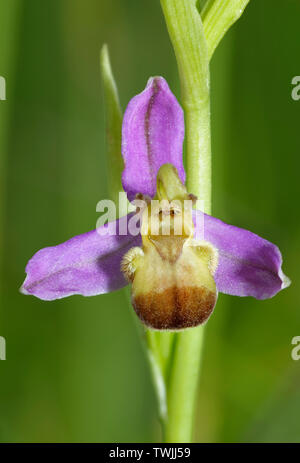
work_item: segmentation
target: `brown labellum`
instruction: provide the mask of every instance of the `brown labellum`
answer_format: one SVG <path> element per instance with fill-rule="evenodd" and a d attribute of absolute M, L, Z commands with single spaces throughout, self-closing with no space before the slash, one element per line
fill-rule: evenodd
<path fill-rule="evenodd" d="M 152 291 L 132 298 L 132 301 L 135 311 L 143 323 L 150 328 L 158 330 L 179 330 L 196 326 L 205 322 L 211 314 L 215 306 L 217 297 L 215 293 L 204 287 L 178 287 L 174 286 L 159 292 Z"/>

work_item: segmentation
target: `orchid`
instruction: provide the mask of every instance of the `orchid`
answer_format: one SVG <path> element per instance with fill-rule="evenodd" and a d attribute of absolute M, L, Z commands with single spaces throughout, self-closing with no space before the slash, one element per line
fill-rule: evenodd
<path fill-rule="evenodd" d="M 214 217 L 193 209 L 193 218 L 198 227 L 190 224 L 191 231 L 188 236 L 181 235 L 179 244 L 174 234 L 169 236 L 168 244 L 161 233 L 154 239 L 149 223 L 139 236 L 129 234 L 128 225 L 134 213 L 104 225 L 103 230 L 99 229 L 77 236 L 57 246 L 44 248 L 35 254 L 26 266 L 27 275 L 21 291 L 47 301 L 77 294 L 91 296 L 110 292 L 122 288 L 130 281 L 133 285 L 133 304 L 141 319 L 148 325 L 157 329 L 178 329 L 196 325 L 206 320 L 215 304 L 217 292 L 240 296 L 250 296 L 260 299 L 270 298 L 290 283 L 282 271 L 282 256 L 277 246 L 249 231 L 225 223 Z M 125 166 L 122 178 L 123 186 L 130 201 L 137 197 L 155 198 L 157 182 L 162 193 L 158 191 L 158 198 L 170 202 L 190 197 L 184 186 L 185 176 L 182 154 L 184 134 L 184 118 L 182 109 L 162 76 L 150 79 L 144 91 L 131 100 L 124 115 L 122 135 L 122 149 Z M 187 238 L 196 240 L 203 236 L 204 241 L 197 241 L 187 254 Z M 145 210 L 141 217 L 141 229 L 145 228 Z M 134 259 L 145 263 L 137 262 L 133 271 Z M 126 227 L 125 235 L 118 232 Z M 142 296 L 142 302 L 137 303 L 138 296 Z M 116 234 L 109 234 L 110 230 L 116 230 Z M 176 251 L 175 260 L 172 251 Z"/>
<path fill-rule="evenodd" d="M 49 301 L 74 295 L 93 296 L 114 291 L 129 285 L 131 289 L 131 303 L 142 324 L 146 326 L 146 346 L 159 403 L 159 412 L 163 423 L 166 442 L 188 442 L 192 440 L 193 417 L 203 335 L 203 325 L 213 312 L 219 293 L 258 299 L 271 298 L 291 283 L 282 270 L 282 256 L 277 246 L 249 231 L 226 223 L 211 215 L 211 153 L 209 63 L 215 49 L 228 29 L 242 14 L 249 0 L 230 0 L 222 2 L 211 0 L 161 0 L 160 2 L 176 57 L 181 85 L 181 107 L 163 77 L 150 77 L 145 89 L 131 100 L 122 119 L 115 82 L 110 68 L 107 49 L 103 49 L 101 71 L 107 94 L 109 179 L 112 186 L 110 196 L 115 199 L 122 186 L 134 208 L 132 212 L 58 245 L 40 250 L 29 261 L 26 268 L 27 276 L 20 291 Z M 186 170 L 183 163 L 183 144 L 186 130 Z M 122 143 L 122 160 L 119 148 Z"/>

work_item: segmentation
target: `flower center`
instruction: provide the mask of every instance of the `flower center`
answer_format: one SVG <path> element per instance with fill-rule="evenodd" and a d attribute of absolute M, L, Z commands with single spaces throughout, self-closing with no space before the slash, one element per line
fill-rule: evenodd
<path fill-rule="evenodd" d="M 136 312 L 142 321 L 147 325 L 156 329 L 181 329 L 194 326 L 204 322 L 210 315 L 216 302 L 217 295 L 213 275 L 217 261 L 217 252 L 209 243 L 194 241 L 194 225 L 192 215 L 192 208 L 195 198 L 187 193 L 185 186 L 181 183 L 176 170 L 172 165 L 166 164 L 160 168 L 157 177 L 157 194 L 154 200 L 148 202 L 142 211 L 142 223 L 141 227 L 142 243 L 142 248 L 133 248 L 125 256 L 122 263 L 122 269 L 126 277 L 132 284 L 132 302 Z"/>

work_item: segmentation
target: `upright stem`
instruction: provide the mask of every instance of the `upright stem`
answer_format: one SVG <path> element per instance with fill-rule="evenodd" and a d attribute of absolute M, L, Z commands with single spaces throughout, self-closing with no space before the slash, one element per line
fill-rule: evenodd
<path fill-rule="evenodd" d="M 196 0 L 161 0 L 161 3 L 170 37 L 173 45 L 178 65 L 182 90 L 182 102 L 185 113 L 186 125 L 187 159 L 187 185 L 188 191 L 196 195 L 202 202 L 204 211 L 210 214 L 211 206 L 211 153 L 210 120 L 209 67 L 208 52 L 201 18 L 196 6 Z M 198 327 L 176 334 L 175 346 L 167 392 L 167 417 L 165 423 L 165 438 L 167 442 L 191 442 L 192 435 L 196 393 L 200 366 L 201 350 L 203 338 L 203 327 Z"/>
<path fill-rule="evenodd" d="M 187 185 L 188 191 L 194 193 L 200 200 L 204 201 L 204 208 L 206 212 L 210 212 L 211 202 L 211 150 L 210 127 L 210 115 L 209 68 L 208 51 L 203 26 L 200 15 L 196 7 L 196 0 L 161 0 L 161 3 L 170 37 L 175 53 L 178 65 L 182 92 L 182 104 L 185 112 L 187 155 Z"/>
<path fill-rule="evenodd" d="M 209 62 L 218 44 L 227 31 L 243 12 L 250 0 L 160 0 L 172 44 L 175 52 L 180 76 L 182 91 L 182 102 L 185 113 L 186 127 L 187 157 L 187 185 L 188 191 L 195 194 L 201 202 L 201 209 L 207 213 L 211 214 L 211 152 L 209 66 Z M 172 352 L 169 379 L 167 385 L 167 416 L 165 422 L 165 434 L 167 442 L 190 442 L 192 438 L 194 408 L 198 377 L 200 368 L 201 350 L 203 339 L 203 326 L 176 334 L 174 342 L 175 346 Z"/>

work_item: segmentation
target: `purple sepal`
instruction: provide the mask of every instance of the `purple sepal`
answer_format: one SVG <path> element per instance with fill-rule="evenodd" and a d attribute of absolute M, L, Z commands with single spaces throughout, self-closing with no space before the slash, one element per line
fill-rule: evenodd
<path fill-rule="evenodd" d="M 185 183 L 185 173 L 182 158 L 182 154 L 184 135 L 184 117 L 182 109 L 168 86 L 167 82 L 161 77 L 150 78 L 144 91 L 133 98 L 129 103 L 124 116 L 122 132 L 122 150 L 125 166 L 122 177 L 122 184 L 131 202 L 138 192 L 152 197 L 156 194 L 156 176 L 159 169 L 164 163 L 171 163 L 177 168 L 181 181 Z"/>
<path fill-rule="evenodd" d="M 123 256 L 131 247 L 141 245 L 141 236 L 132 236 L 128 234 L 127 222 L 132 215 L 123 217 L 115 222 L 111 222 L 103 227 L 101 231 L 105 230 L 105 235 L 101 236 L 96 230 L 77 236 L 59 245 L 45 248 L 37 252 L 28 263 L 26 269 L 27 276 L 21 290 L 25 294 L 33 295 L 44 300 L 51 300 L 63 298 L 71 295 L 78 294 L 89 296 L 110 292 L 124 287 L 127 283 L 120 269 L 120 263 Z M 119 235 L 119 229 L 120 229 L 127 234 Z M 116 231 L 116 235 L 110 234 Z"/>
<path fill-rule="evenodd" d="M 194 211 L 194 220 L 197 224 L 195 232 L 195 238 L 203 239 L 213 244 L 219 250 L 219 264 L 215 275 L 215 279 L 218 291 L 231 295 L 242 296 L 252 296 L 258 299 L 264 299 L 272 297 L 281 290 L 289 286 L 290 280 L 282 273 L 282 256 L 277 246 L 253 233 L 247 230 L 227 224 L 218 219 L 208 215 L 203 214 L 198 211 Z"/>

